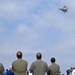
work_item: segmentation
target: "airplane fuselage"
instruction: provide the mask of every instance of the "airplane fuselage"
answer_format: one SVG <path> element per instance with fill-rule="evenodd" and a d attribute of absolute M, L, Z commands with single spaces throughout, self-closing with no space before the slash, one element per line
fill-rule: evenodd
<path fill-rule="evenodd" d="M 62 10 L 64 13 L 67 12 L 67 8 L 61 8 L 58 10 Z"/>

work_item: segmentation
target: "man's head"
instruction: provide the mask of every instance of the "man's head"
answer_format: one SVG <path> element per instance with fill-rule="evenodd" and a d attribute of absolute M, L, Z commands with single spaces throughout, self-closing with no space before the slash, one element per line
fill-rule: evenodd
<path fill-rule="evenodd" d="M 18 59 L 21 59 L 22 57 L 22 52 L 20 51 L 18 51 L 16 55 Z"/>
<path fill-rule="evenodd" d="M 55 61 L 56 61 L 54 57 L 51 58 L 51 63 L 55 63 Z"/>
<path fill-rule="evenodd" d="M 42 55 L 39 51 L 36 55 L 37 60 L 38 59 L 41 59 L 42 57 Z"/>
<path fill-rule="evenodd" d="M 8 71 L 8 69 L 5 70 Z"/>
<path fill-rule="evenodd" d="M 12 66 L 9 66 L 9 70 L 12 70 Z"/>

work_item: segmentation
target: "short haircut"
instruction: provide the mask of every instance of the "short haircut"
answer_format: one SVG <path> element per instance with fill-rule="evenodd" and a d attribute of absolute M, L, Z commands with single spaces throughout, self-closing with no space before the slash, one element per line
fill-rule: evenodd
<path fill-rule="evenodd" d="M 54 57 L 52 57 L 51 60 L 52 63 L 56 61 Z"/>
<path fill-rule="evenodd" d="M 22 58 L 22 52 L 20 51 L 18 51 L 16 55 L 18 59 L 19 58 Z"/>
<path fill-rule="evenodd" d="M 42 57 L 42 55 L 39 51 L 36 55 L 37 60 L 38 59 L 41 59 Z"/>

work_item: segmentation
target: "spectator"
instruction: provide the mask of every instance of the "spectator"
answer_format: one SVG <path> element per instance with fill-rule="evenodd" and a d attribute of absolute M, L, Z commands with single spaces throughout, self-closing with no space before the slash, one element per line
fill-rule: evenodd
<path fill-rule="evenodd" d="M 4 75 L 4 71 L 5 71 L 4 67 L 2 63 L 0 63 L 0 75 Z"/>
<path fill-rule="evenodd" d="M 60 73 L 60 66 L 54 62 L 56 62 L 56 61 L 54 57 L 52 57 L 50 61 L 51 61 L 51 65 L 49 67 L 49 71 L 48 75 L 59 75 Z"/>
<path fill-rule="evenodd" d="M 73 73 L 69 75 L 75 75 L 75 68 L 72 72 Z"/>
<path fill-rule="evenodd" d="M 42 55 L 39 51 L 36 55 L 37 60 L 32 63 L 29 70 L 33 75 L 45 75 L 45 73 L 47 73 L 49 69 L 48 70 L 48 66 L 46 62 L 41 60 L 42 56 Z"/>
<path fill-rule="evenodd" d="M 72 68 L 69 68 L 66 70 L 67 74 L 68 75 L 72 74 Z"/>
<path fill-rule="evenodd" d="M 10 66 L 8 72 L 7 70 L 7 75 L 14 75 L 13 71 L 12 70 L 12 66 Z"/>
<path fill-rule="evenodd" d="M 4 75 L 7 75 L 8 68 L 7 70 L 6 68 L 6 73 L 5 71 Z"/>
<path fill-rule="evenodd" d="M 22 59 L 22 53 L 23 52 L 19 51 L 16 53 L 17 59 L 18 60 L 13 61 L 12 64 L 12 69 L 14 73 L 14 75 L 26 75 L 27 68 L 28 64 L 27 61 Z M 28 72 L 27 71 L 27 73 L 28 73 Z"/>

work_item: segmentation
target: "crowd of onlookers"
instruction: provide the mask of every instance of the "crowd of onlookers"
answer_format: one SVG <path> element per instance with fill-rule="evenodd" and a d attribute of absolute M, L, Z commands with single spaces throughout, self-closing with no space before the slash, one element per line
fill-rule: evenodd
<path fill-rule="evenodd" d="M 5 70 L 4 75 L 14 75 L 14 73 L 12 69 L 12 66 L 10 66 L 8 70 L 7 68 L 6 71 Z"/>
<path fill-rule="evenodd" d="M 60 67 L 57 63 L 56 65 L 56 60 L 53 56 L 50 60 L 51 64 L 49 67 L 46 62 L 42 60 L 42 55 L 39 51 L 36 55 L 36 59 L 38 59 L 33 62 L 32 63 L 28 71 L 28 67 L 27 69 L 28 65 L 28 62 L 26 60 L 22 59 L 23 54 L 21 53 L 23 52 L 19 51 L 16 53 L 17 60 L 13 61 L 11 67 L 10 65 L 9 69 L 6 69 L 6 72 L 2 63 L 0 63 L 0 75 L 29 75 L 31 73 L 33 75 L 60 75 Z M 74 68 L 73 71 L 68 69 L 66 72 L 67 72 L 67 75 L 71 75 L 70 74 L 74 75 L 75 73 Z"/>
<path fill-rule="evenodd" d="M 66 71 L 67 75 L 75 75 L 75 67 L 70 67 L 72 68 L 68 68 Z"/>

